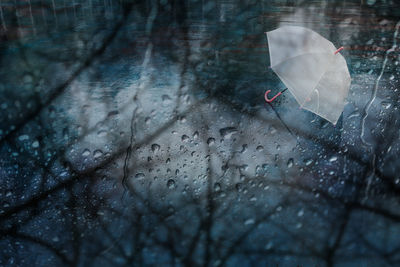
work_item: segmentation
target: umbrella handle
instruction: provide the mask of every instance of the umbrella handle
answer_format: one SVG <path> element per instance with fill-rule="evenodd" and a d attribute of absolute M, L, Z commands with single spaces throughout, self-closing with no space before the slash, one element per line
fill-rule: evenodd
<path fill-rule="evenodd" d="M 334 52 L 335 55 L 340 52 L 340 51 L 344 49 L 343 45 L 342 47 L 341 47 Z"/>
<path fill-rule="evenodd" d="M 275 96 L 270 99 L 269 100 L 268 95 L 271 91 L 272 90 L 267 90 L 264 95 L 265 101 L 269 103 L 270 103 L 276 99 L 276 98 L 282 94 L 282 92 L 277 93 Z"/>

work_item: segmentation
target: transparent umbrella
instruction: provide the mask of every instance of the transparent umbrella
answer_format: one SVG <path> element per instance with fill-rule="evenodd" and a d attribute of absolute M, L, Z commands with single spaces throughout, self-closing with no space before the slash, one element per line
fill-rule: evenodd
<path fill-rule="evenodd" d="M 351 80 L 347 65 L 343 56 L 339 53 L 343 48 L 336 49 L 332 43 L 317 33 L 309 29 L 296 26 L 285 26 L 266 33 L 268 41 L 269 47 L 271 67 L 295 98 L 302 108 L 306 109 L 326 119 L 332 123 L 336 124 L 344 108 L 345 102 L 345 98 L 347 97 Z M 281 92 L 269 100 L 268 96 L 269 90 L 265 94 L 265 100 L 270 103 L 283 92 Z"/>

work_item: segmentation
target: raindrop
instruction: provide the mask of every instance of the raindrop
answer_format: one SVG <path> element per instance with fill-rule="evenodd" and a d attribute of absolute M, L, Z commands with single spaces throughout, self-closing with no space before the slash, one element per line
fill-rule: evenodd
<path fill-rule="evenodd" d="M 246 152 L 247 150 L 248 145 L 247 144 L 243 144 L 245 145 L 242 145 L 242 150 L 239 152 L 242 153 L 242 154 Z"/>
<path fill-rule="evenodd" d="M 85 149 L 82 153 L 83 158 L 84 157 L 88 157 L 90 154 L 90 150 L 89 149 Z"/>
<path fill-rule="evenodd" d="M 174 189 L 176 185 L 174 180 L 173 179 L 169 179 L 167 183 L 167 187 L 170 189 Z"/>
<path fill-rule="evenodd" d="M 263 151 L 264 147 L 260 145 L 258 146 L 257 146 L 256 150 L 259 152 Z"/>
<path fill-rule="evenodd" d="M 107 131 L 105 130 L 101 130 L 96 134 L 100 137 L 103 137 L 107 135 Z"/>
<path fill-rule="evenodd" d="M 214 145 L 215 141 L 215 139 L 211 137 L 207 139 L 207 144 L 210 146 Z"/>
<path fill-rule="evenodd" d="M 28 140 L 29 138 L 29 136 L 27 135 L 21 135 L 21 137 L 20 135 L 18 139 L 21 141 Z"/>
<path fill-rule="evenodd" d="M 242 164 L 244 165 L 239 166 L 239 170 L 240 172 L 247 171 L 249 167 L 247 164 Z"/>
<path fill-rule="evenodd" d="M 103 152 L 100 150 L 95 150 L 93 153 L 93 157 L 96 159 L 102 156 L 103 156 Z"/>
<path fill-rule="evenodd" d="M 391 107 L 391 103 L 387 101 L 383 101 L 382 100 L 381 105 L 384 109 L 389 109 Z"/>
<path fill-rule="evenodd" d="M 313 162 L 313 160 L 311 159 L 307 159 L 304 161 L 306 166 L 308 166 L 312 164 Z"/>
<path fill-rule="evenodd" d="M 273 243 L 274 242 L 270 241 L 266 244 L 265 249 L 268 250 L 272 249 L 273 245 Z"/>
<path fill-rule="evenodd" d="M 160 145 L 156 144 L 152 144 L 151 147 L 152 152 L 156 153 L 157 152 L 160 150 Z"/>
<path fill-rule="evenodd" d="M 197 131 L 196 130 L 193 134 L 193 138 L 196 139 L 198 139 L 199 135 L 199 132 Z"/>
<path fill-rule="evenodd" d="M 330 158 L 329 161 L 329 162 L 333 162 L 337 161 L 338 157 L 337 159 L 337 156 L 334 156 Z"/>
<path fill-rule="evenodd" d="M 169 95 L 164 94 L 163 96 L 162 94 L 162 101 L 163 105 L 169 105 L 172 101 L 172 100 Z"/>
<path fill-rule="evenodd" d="M 304 211 L 302 208 L 297 214 L 298 217 L 302 217 L 304 215 Z"/>
<path fill-rule="evenodd" d="M 135 176 L 136 179 L 144 179 L 145 178 L 145 174 L 143 173 L 137 173 Z"/>
<path fill-rule="evenodd" d="M 107 117 L 109 117 L 114 116 L 119 114 L 120 113 L 116 110 L 112 110 L 114 111 L 110 111 L 107 115 Z"/>
<path fill-rule="evenodd" d="M 255 175 L 258 176 L 262 176 L 263 175 L 263 171 L 260 165 L 257 165 L 255 171 Z"/>
<path fill-rule="evenodd" d="M 38 148 L 39 146 L 39 142 L 38 141 L 34 141 L 32 144 L 33 149 L 34 148 Z M 90 153 L 90 152 L 89 151 L 89 153 Z"/>
<path fill-rule="evenodd" d="M 231 138 L 232 135 L 237 133 L 239 131 L 234 127 L 225 127 L 227 128 L 223 128 L 219 130 L 220 134 L 222 138 L 227 139 Z"/>
<path fill-rule="evenodd" d="M 186 122 L 186 118 L 187 117 L 183 116 L 178 119 L 181 123 L 185 123 Z"/>
<path fill-rule="evenodd" d="M 255 220 L 251 218 L 249 219 L 247 219 L 244 223 L 244 225 L 250 225 L 255 223 Z"/>
<path fill-rule="evenodd" d="M 252 196 L 249 200 L 250 202 L 254 202 L 258 200 L 257 199 L 255 196 Z"/>
<path fill-rule="evenodd" d="M 241 192 L 243 188 L 243 187 L 241 183 L 237 183 L 235 186 L 236 190 L 239 192 Z"/>
<path fill-rule="evenodd" d="M 189 136 L 185 135 L 182 135 L 181 140 L 184 142 L 186 142 L 190 140 Z"/>
<path fill-rule="evenodd" d="M 290 168 L 294 165 L 294 161 L 293 158 L 290 158 L 287 163 L 287 167 Z"/>
<path fill-rule="evenodd" d="M 219 183 L 215 183 L 214 186 L 214 190 L 215 192 L 219 192 L 221 189 L 221 185 Z"/>

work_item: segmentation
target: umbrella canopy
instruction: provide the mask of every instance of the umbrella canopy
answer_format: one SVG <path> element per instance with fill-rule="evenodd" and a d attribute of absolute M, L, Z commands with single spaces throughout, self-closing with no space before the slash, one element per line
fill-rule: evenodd
<path fill-rule="evenodd" d="M 337 50 L 332 43 L 317 33 L 309 29 L 296 26 L 285 26 L 266 33 L 269 46 L 271 68 L 279 77 L 296 99 L 300 106 L 322 117 L 335 124 L 339 118 L 343 110 L 351 81 L 350 75 L 344 57 L 336 52 Z"/>

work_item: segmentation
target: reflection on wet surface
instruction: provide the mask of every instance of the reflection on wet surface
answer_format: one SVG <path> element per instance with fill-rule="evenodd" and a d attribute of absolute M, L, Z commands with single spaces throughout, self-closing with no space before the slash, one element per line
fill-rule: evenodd
<path fill-rule="evenodd" d="M 399 134 L 399 55 L 400 5 L 390 1 L 182 1 L 40 0 L 0 1 L 1 38 L 0 129 L 0 266 L 53 265 L 145 266 L 276 266 L 397 266 L 400 260 L 399 225 L 400 221 Z M 344 111 L 336 126 L 306 110 L 301 110 L 293 95 L 287 91 L 270 105 L 264 102 L 264 92 L 270 88 L 272 96 L 286 87 L 269 67 L 268 41 L 264 33 L 285 25 L 308 27 L 344 49 L 341 53 L 347 61 L 352 80 Z"/>

